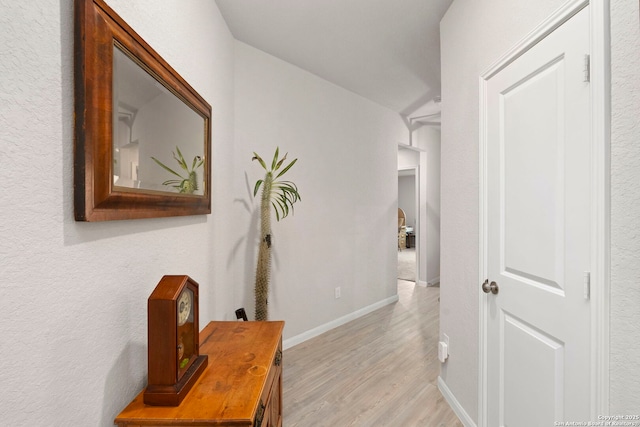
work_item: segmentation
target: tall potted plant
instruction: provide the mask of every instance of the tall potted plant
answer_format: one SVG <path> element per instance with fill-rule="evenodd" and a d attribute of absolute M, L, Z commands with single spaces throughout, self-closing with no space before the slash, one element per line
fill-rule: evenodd
<path fill-rule="evenodd" d="M 260 211 L 261 221 L 261 231 L 255 281 L 255 320 L 268 320 L 268 310 L 267 301 L 269 288 L 272 238 L 271 231 L 271 207 L 275 212 L 277 221 L 288 216 L 289 212 L 293 212 L 293 204 L 301 199 L 297 186 L 292 181 L 278 180 L 296 163 L 297 159 L 292 160 L 289 164 L 282 168 L 287 157 L 287 153 L 281 160 L 279 156 L 279 148 L 276 149 L 270 168 L 256 152 L 251 160 L 257 160 L 266 172 L 264 178 L 257 181 L 254 187 L 254 198 L 262 186 Z"/>

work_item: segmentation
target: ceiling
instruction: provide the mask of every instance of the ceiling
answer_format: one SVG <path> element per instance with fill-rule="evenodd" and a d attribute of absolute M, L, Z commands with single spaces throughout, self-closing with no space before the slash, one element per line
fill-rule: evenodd
<path fill-rule="evenodd" d="M 453 0 L 215 0 L 233 35 L 236 39 L 310 72 L 324 79 L 406 116 L 413 116 L 439 112 L 439 105 L 432 100 L 440 95 L 440 53 L 439 22 Z"/>

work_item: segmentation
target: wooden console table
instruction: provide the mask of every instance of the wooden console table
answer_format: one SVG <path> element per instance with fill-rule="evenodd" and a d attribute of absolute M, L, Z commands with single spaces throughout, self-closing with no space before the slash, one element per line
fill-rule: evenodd
<path fill-rule="evenodd" d="M 144 405 L 142 391 L 118 416 L 114 423 L 121 427 L 152 426 L 218 426 L 282 427 L 282 332 L 285 322 L 230 322 L 210 322 L 200 333 L 200 353 L 209 355 L 208 366 L 180 405 L 174 408 Z"/>

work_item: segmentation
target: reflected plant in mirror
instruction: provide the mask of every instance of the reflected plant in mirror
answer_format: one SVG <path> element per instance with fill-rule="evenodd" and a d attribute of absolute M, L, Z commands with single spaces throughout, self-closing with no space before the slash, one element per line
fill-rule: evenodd
<path fill-rule="evenodd" d="M 204 163 L 204 159 L 200 156 L 195 156 L 192 163 L 191 168 L 189 168 L 179 148 L 176 147 L 177 156 L 173 151 L 173 157 L 182 169 L 187 172 L 187 176 L 185 177 L 164 164 L 154 157 L 151 157 L 157 164 L 172 174 L 177 176 L 182 179 L 173 179 L 164 181 L 161 185 L 170 186 L 178 190 L 179 193 L 192 194 L 198 190 L 198 178 L 196 169 L 200 168 Z"/>

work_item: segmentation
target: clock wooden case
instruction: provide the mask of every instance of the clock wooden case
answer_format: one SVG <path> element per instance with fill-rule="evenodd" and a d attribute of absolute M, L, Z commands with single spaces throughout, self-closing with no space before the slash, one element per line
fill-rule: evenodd
<path fill-rule="evenodd" d="M 148 299 L 148 384 L 143 397 L 145 404 L 163 406 L 178 406 L 207 366 L 207 356 L 199 354 L 199 319 L 198 284 L 186 275 L 167 275 L 162 278 Z"/>

